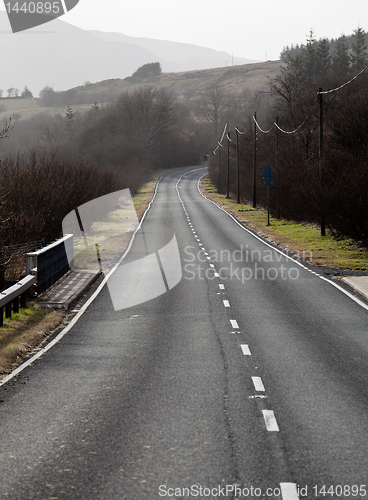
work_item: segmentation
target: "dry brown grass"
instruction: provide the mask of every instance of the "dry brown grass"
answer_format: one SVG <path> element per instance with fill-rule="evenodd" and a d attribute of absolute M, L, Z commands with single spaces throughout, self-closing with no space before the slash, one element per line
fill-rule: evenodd
<path fill-rule="evenodd" d="M 0 329 L 0 375 L 4 375 L 8 373 L 28 354 L 59 326 L 61 325 L 67 314 L 65 311 L 57 310 L 50 312 L 33 307 L 32 303 L 28 308 L 15 315 L 12 320 L 6 320 L 3 328 Z"/>

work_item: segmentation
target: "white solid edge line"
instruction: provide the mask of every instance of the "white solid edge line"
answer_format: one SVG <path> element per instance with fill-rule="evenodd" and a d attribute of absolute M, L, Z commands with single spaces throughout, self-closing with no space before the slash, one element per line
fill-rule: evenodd
<path fill-rule="evenodd" d="M 280 483 L 281 494 L 283 500 L 299 500 L 299 498 L 297 490 L 297 485 L 294 483 L 284 482 L 286 483 Z"/>
<path fill-rule="evenodd" d="M 273 410 L 262 410 L 263 415 L 267 430 L 270 432 L 278 432 L 279 430 L 275 415 Z"/>
<path fill-rule="evenodd" d="M 261 377 L 257 376 L 253 376 L 252 379 L 253 384 L 256 391 L 261 392 L 265 392 L 265 388 Z"/>
<path fill-rule="evenodd" d="M 140 228 L 148 211 L 151 207 L 157 193 L 159 184 L 165 174 L 158 179 L 153 196 L 139 223 L 130 240 L 127 248 L 116 264 L 105 277 L 97 289 L 65 328 L 50 342 L 43 348 L 29 359 L 14 370 L 0 381 L 0 387 L 4 385 L 49 350 L 65 336 L 73 326 L 74 326 L 90 305 L 96 298 L 102 290 L 111 274 L 115 271 L 131 248 L 134 239 L 137 232 Z"/>
<path fill-rule="evenodd" d="M 200 180 L 207 174 L 202 174 L 204 175 L 198 179 L 197 186 L 198 191 L 203 198 L 212 203 L 219 209 L 229 216 L 238 226 L 244 230 L 270 248 L 292 261 L 298 265 L 302 268 L 314 274 L 339 290 L 363 308 L 368 311 L 368 305 L 340 286 L 334 282 L 313 271 L 301 263 L 265 241 L 260 237 L 241 224 L 235 217 L 220 206 L 215 202 L 204 195 L 201 191 L 199 187 Z"/>

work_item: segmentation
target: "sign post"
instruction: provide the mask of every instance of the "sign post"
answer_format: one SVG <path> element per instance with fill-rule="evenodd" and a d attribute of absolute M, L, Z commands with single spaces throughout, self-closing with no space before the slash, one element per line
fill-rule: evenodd
<path fill-rule="evenodd" d="M 264 186 L 268 187 L 267 188 L 267 226 L 271 225 L 270 224 L 269 219 L 269 188 L 274 185 L 274 181 L 275 175 L 270 166 L 268 164 L 260 177 L 263 179 Z"/>

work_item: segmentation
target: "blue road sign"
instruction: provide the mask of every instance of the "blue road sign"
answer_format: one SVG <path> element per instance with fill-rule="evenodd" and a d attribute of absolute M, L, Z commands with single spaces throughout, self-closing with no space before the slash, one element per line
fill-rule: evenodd
<path fill-rule="evenodd" d="M 267 204 L 268 220 L 267 224 L 269 227 L 270 223 L 270 206 L 269 193 L 269 189 L 274 183 L 275 174 L 274 173 L 269 165 L 267 165 L 261 176 L 264 182 L 264 186 L 268 187 L 267 188 Z"/>
<path fill-rule="evenodd" d="M 274 181 L 275 175 L 270 166 L 268 165 L 267 165 L 261 176 L 262 180 L 263 178 L 264 186 L 272 186 L 274 185 Z"/>

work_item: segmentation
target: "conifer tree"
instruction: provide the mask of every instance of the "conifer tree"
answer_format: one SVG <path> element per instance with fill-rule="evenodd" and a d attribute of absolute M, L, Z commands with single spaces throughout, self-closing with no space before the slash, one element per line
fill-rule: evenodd
<path fill-rule="evenodd" d="M 340 76 L 345 76 L 349 73 L 350 69 L 350 65 L 349 50 L 346 35 L 343 35 L 338 38 L 335 49 L 332 56 L 332 71 L 335 75 Z"/>
<path fill-rule="evenodd" d="M 74 130 L 74 112 L 71 106 L 69 105 L 66 110 L 65 116 L 64 119 L 66 128 L 68 132 L 68 133 L 72 134 Z"/>
<path fill-rule="evenodd" d="M 317 61 L 317 41 L 315 38 L 313 30 L 311 29 L 308 37 L 306 46 L 304 47 L 303 54 L 304 62 L 307 76 L 313 79 L 315 75 L 316 71 Z"/>
<path fill-rule="evenodd" d="M 330 41 L 326 38 L 324 38 L 319 41 L 317 49 L 316 75 L 319 76 L 325 75 L 329 73 L 331 68 Z"/>
<path fill-rule="evenodd" d="M 366 33 L 362 28 L 358 27 L 354 32 L 353 36 L 356 42 L 352 42 L 352 48 L 350 57 L 352 70 L 355 72 L 363 68 L 367 61 L 368 57 L 368 52 L 367 54 L 368 49 L 365 41 Z"/>
<path fill-rule="evenodd" d="M 28 88 L 29 87 L 25 86 L 23 91 L 22 92 L 21 97 L 24 98 L 33 98 L 33 94 L 32 93 Z"/>

